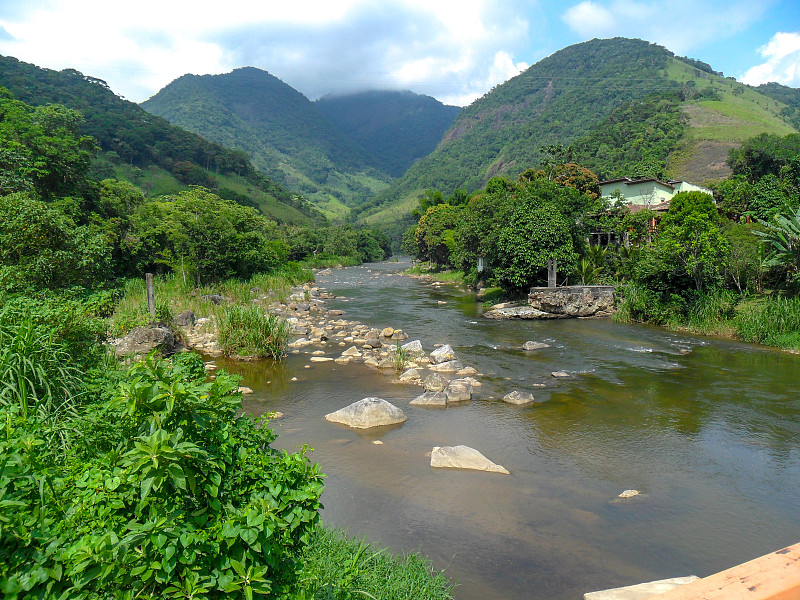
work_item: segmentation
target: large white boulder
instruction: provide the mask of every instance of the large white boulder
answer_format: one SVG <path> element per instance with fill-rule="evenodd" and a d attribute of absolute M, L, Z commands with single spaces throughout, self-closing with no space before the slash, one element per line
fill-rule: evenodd
<path fill-rule="evenodd" d="M 328 414 L 324 417 L 329 421 L 346 425 L 353 428 L 364 429 L 374 427 L 397 424 L 405 422 L 407 418 L 404 412 L 386 400 L 375 397 L 368 397 L 353 403 L 337 411 Z"/>
<path fill-rule="evenodd" d="M 476 470 L 509 474 L 509 471 L 503 467 L 494 463 L 488 459 L 478 451 L 465 445 L 457 445 L 459 446 L 441 447 L 434 447 L 431 454 L 431 460 L 430 464 L 432 468 L 455 468 Z"/>

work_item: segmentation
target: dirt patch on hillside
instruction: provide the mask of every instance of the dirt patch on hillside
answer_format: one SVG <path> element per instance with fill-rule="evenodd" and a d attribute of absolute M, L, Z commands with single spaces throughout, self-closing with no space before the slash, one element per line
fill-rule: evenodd
<path fill-rule="evenodd" d="M 732 142 L 714 141 L 695 141 L 687 148 L 678 153 L 670 166 L 670 171 L 679 179 L 699 184 L 709 180 L 718 180 L 730 176 L 732 172 L 727 163 L 728 153 L 730 149 L 738 147 L 740 144 Z"/>

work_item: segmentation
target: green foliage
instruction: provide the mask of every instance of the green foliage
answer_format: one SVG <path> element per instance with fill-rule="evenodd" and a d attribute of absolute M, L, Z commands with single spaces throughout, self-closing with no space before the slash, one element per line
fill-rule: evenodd
<path fill-rule="evenodd" d="M 454 265 L 464 271 L 469 282 L 478 278 L 476 270 L 479 256 L 484 259 L 485 270 L 481 275 L 482 279 L 498 283 L 508 291 L 516 292 L 530 285 L 544 276 L 548 258 L 559 259 L 561 270 L 571 270 L 577 258 L 575 252 L 581 249 L 590 227 L 586 215 L 595 202 L 590 195 L 582 193 L 567 182 L 557 182 L 546 179 L 543 172 L 525 171 L 515 183 L 502 178 L 492 178 L 483 194 L 476 194 L 462 210 L 455 229 L 452 256 Z M 581 173 L 580 169 L 570 172 Z"/>
<path fill-rule="evenodd" d="M 174 367 L 150 358 L 134 366 L 124 378 L 116 400 L 99 404 L 74 422 L 97 442 L 90 447 L 74 446 L 57 458 L 42 436 L 37 421 L 5 409 L 0 436 L 0 550 L 6 558 L 0 565 L 0 578 L 5 598 L 42 597 L 94 598 L 99 597 L 226 598 L 231 596 L 288 598 L 296 580 L 297 552 L 308 542 L 318 519 L 321 475 L 303 456 L 270 449 L 275 434 L 250 417 L 236 417 L 240 402 L 235 380 L 221 372 L 213 383 L 201 383 L 187 363 Z"/>
<path fill-rule="evenodd" d="M 418 554 L 407 554 L 397 557 L 382 550 L 377 551 L 364 542 L 349 539 L 341 532 L 318 527 L 309 544 L 304 547 L 302 554 L 304 569 L 297 595 L 298 600 L 352 600 L 368 598 L 379 598 L 385 600 L 449 600 L 453 597 L 453 587 L 444 573 L 434 571 L 429 562 Z"/>
<path fill-rule="evenodd" d="M 71 358 L 65 343 L 57 337 L 55 329 L 38 325 L 30 315 L 20 316 L 5 308 L 0 313 L 0 406 L 12 408 L 26 419 L 31 414 L 37 414 L 43 422 L 51 423 L 74 409 L 74 402 L 82 387 L 77 366 Z"/>
<path fill-rule="evenodd" d="M 311 101 L 269 73 L 247 66 L 222 75 L 185 75 L 172 82 L 142 105 L 146 110 L 217 143 L 246 152 L 257 168 L 274 180 L 318 200 L 335 198 L 341 204 L 352 205 L 371 197 L 377 188 L 385 187 L 389 177 L 372 166 L 373 161 L 365 150 L 331 123 Z M 201 174 L 188 171 L 186 175 L 197 176 Z"/>
<path fill-rule="evenodd" d="M 800 207 L 794 214 L 784 215 L 776 215 L 772 221 L 760 223 L 765 227 L 765 231 L 755 231 L 756 235 L 760 235 L 768 249 L 768 265 L 782 267 L 786 269 L 788 280 L 793 283 L 800 283 L 800 243 Z"/>
<path fill-rule="evenodd" d="M 255 273 L 276 269 L 288 259 L 288 247 L 277 239 L 276 226 L 254 210 L 222 199 L 203 188 L 194 188 L 176 195 L 141 205 L 131 218 L 132 232 L 126 243 L 136 271 L 140 273 L 148 270 L 177 272 L 190 281 L 195 280 L 198 285 L 233 277 L 249 278 Z"/>
<path fill-rule="evenodd" d="M 672 198 L 669 211 L 662 220 L 661 228 L 656 245 L 666 265 L 670 265 L 677 277 L 689 277 L 698 292 L 719 285 L 728 253 L 728 244 L 718 225 L 717 210 L 710 195 L 699 192 L 682 192 Z"/>
<path fill-rule="evenodd" d="M 541 281 L 546 270 L 548 260 L 555 259 L 562 265 L 572 265 L 576 258 L 573 247 L 569 224 L 562 214 L 555 206 L 546 204 L 533 208 L 523 204 L 511 214 L 510 222 L 500 230 L 497 242 L 497 265 L 494 270 L 502 285 L 507 289 L 520 290 Z"/>
<path fill-rule="evenodd" d="M 191 163 L 190 172 L 201 168 L 208 177 L 229 176 L 265 197 L 267 203 L 289 207 L 278 212 L 294 220 L 324 219 L 309 203 L 258 172 L 244 152 L 230 149 L 208 141 L 147 112 L 135 103 L 120 98 L 101 80 L 86 76 L 72 69 L 57 71 L 39 68 L 12 58 L 0 56 L 0 79 L 17 99 L 47 111 L 47 104 L 59 104 L 71 111 L 80 111 L 83 122 L 59 107 L 59 116 L 70 115 L 67 128 L 59 131 L 58 136 L 73 126 L 78 126 L 81 137 L 90 136 L 96 140 L 103 152 L 100 158 L 106 169 L 100 169 L 101 178 L 112 177 L 110 170 L 120 170 L 124 167 L 137 169 L 139 173 L 154 166 L 171 173 L 176 164 Z M 67 163 L 69 170 L 52 171 L 53 177 L 80 172 L 74 168 L 85 163 L 80 153 L 75 153 L 68 136 L 51 146 L 59 151 L 49 154 L 58 163 Z M 65 183 L 73 181 L 74 177 L 68 176 Z M 0 151 L 0 164 L 4 160 Z"/>
<path fill-rule="evenodd" d="M 219 342 L 224 352 L 230 355 L 255 356 L 259 358 L 268 357 L 279 360 L 284 356 L 290 330 L 287 322 L 257 306 L 240 306 L 234 305 L 223 309 L 218 314 Z"/>
<path fill-rule="evenodd" d="M 458 224 L 462 210 L 447 204 L 440 204 L 428 208 L 416 227 L 416 235 L 417 257 L 434 263 L 438 265 L 449 265 L 451 249 L 454 245 L 453 231 Z"/>
<path fill-rule="evenodd" d="M 427 155 L 436 147 L 445 132 L 461 109 L 457 107 L 444 105 L 434 98 L 407 91 L 370 91 L 341 96 L 324 96 L 313 104 L 335 126 L 367 151 L 372 165 L 395 177 L 401 176 L 414 161 Z"/>
<path fill-rule="evenodd" d="M 768 265 L 764 248 L 757 234 L 758 232 L 753 225 L 730 222 L 725 225 L 723 233 L 728 243 L 729 253 L 725 263 L 725 278 L 728 285 L 734 288 L 740 293 L 762 291 L 763 281 Z"/>
<path fill-rule="evenodd" d="M 737 335 L 744 341 L 800 350 L 800 297 L 767 296 L 759 300 L 751 302 L 738 312 L 734 321 Z"/>
<path fill-rule="evenodd" d="M 576 160 L 593 170 L 603 179 L 609 179 L 626 176 L 636 176 L 661 178 L 665 176 L 667 159 L 672 152 L 676 150 L 686 131 L 686 117 L 681 109 L 681 100 L 677 93 L 658 93 L 643 99 L 630 101 L 617 108 L 605 119 L 601 121 L 586 135 L 573 143 Z"/>
<path fill-rule="evenodd" d="M 107 277 L 111 271 L 110 246 L 105 236 L 94 227 L 76 225 L 72 219 L 56 208 L 32 197 L 25 193 L 14 193 L 0 198 L 0 287 L 7 289 L 23 289 L 27 287 L 56 289 L 74 285 L 94 286 Z"/>

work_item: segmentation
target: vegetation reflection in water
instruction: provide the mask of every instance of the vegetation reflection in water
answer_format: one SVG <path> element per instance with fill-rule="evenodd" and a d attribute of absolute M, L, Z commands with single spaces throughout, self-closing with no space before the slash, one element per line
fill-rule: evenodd
<path fill-rule="evenodd" d="M 232 365 L 256 393 L 245 402 L 245 409 L 255 413 L 277 410 L 287 415 L 273 424 L 285 449 L 308 443 L 327 476 L 322 520 L 397 551 L 421 550 L 459 582 L 456 598 L 574 598 L 587 591 L 691 573 L 703 576 L 793 542 L 800 538 L 800 501 L 792 491 L 800 480 L 800 455 L 797 442 L 800 403 L 795 390 L 800 368 L 797 356 L 743 344 L 676 334 L 652 327 L 615 324 L 605 320 L 541 322 L 487 322 L 469 294 L 454 287 L 434 288 L 414 279 L 387 275 L 408 265 L 390 263 L 344 269 L 319 279 L 322 285 L 351 301 L 328 303 L 369 326 L 399 326 L 430 350 L 435 343 L 452 343 L 463 362 L 487 374 L 472 403 L 445 410 L 425 410 L 407 406 L 420 389 L 391 383 L 391 378 L 358 364 L 308 363 L 308 354 L 292 355 L 281 364 L 263 363 Z M 326 422 L 323 415 L 361 398 L 378 395 L 402 407 L 410 417 L 403 426 L 359 433 Z M 430 470 L 428 454 L 434 445 L 469 444 L 510 469 L 510 478 L 481 473 Z M 507 406 L 498 399 L 510 389 L 529 389 L 542 402 L 529 407 Z M 551 348 L 531 354 L 518 350 L 526 339 L 547 340 Z M 616 495 L 628 488 L 640 489 L 642 496 L 621 502 Z M 572 377 L 556 381 L 549 372 L 565 369 Z M 328 345 L 325 353 L 334 357 L 344 348 Z"/>

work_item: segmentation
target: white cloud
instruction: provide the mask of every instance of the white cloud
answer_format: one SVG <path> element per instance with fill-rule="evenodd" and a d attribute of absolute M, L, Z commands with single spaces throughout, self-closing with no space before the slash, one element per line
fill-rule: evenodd
<path fill-rule="evenodd" d="M 576 33 L 584 38 L 621 36 L 626 37 L 635 37 L 661 44 L 680 55 L 717 40 L 730 37 L 748 28 L 765 13 L 776 0 L 763 0 L 756 2 L 749 0 L 585 0 L 568 8 L 562 15 L 562 20 Z"/>
<path fill-rule="evenodd" d="M 769 82 L 775 82 L 794 87 L 800 86 L 800 32 L 777 32 L 767 44 L 758 50 L 759 54 L 766 60 L 762 63 L 751 68 L 739 78 L 745 83 L 752 85 L 758 85 Z"/>
<path fill-rule="evenodd" d="M 265 69 L 312 98 L 328 92 L 354 91 L 377 87 L 407 88 L 451 102 L 468 102 L 484 93 L 486 88 L 519 71 L 513 57 L 527 47 L 529 31 L 528 15 L 536 4 L 519 0 L 391 0 L 379 3 L 372 0 L 295 0 L 291 2 L 232 0 L 226 2 L 141 0 L 134 11 L 128 4 L 98 0 L 3 0 L 0 17 L 0 53 L 52 69 L 74 68 L 107 81 L 113 90 L 139 102 L 182 74 L 224 73 L 236 67 L 251 65 Z"/>
<path fill-rule="evenodd" d="M 588 37 L 593 37 L 598 36 L 603 37 L 612 33 L 617 25 L 616 20 L 612 11 L 590 0 L 587 0 L 571 7 L 565 12 L 562 18 L 569 27 L 581 35 Z"/>

